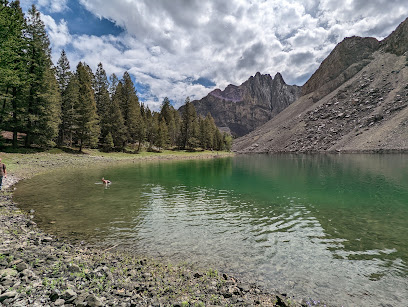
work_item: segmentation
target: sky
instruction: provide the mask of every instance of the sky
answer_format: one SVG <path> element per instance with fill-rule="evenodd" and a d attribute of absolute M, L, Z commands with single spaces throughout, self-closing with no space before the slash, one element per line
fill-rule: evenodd
<path fill-rule="evenodd" d="M 380 40 L 386 37 L 403 21 L 408 17 L 408 4 L 406 0 L 248 0 L 52 0 L 21 0 L 21 6 L 25 12 L 33 3 L 41 13 L 51 42 L 53 62 L 57 64 L 62 48 L 66 51 L 73 71 L 80 60 L 85 62 L 95 71 L 100 61 L 108 74 L 114 73 L 120 78 L 127 70 L 135 83 L 139 99 L 154 110 L 158 110 L 164 97 L 168 97 L 176 108 L 182 105 L 188 95 L 191 100 L 200 99 L 216 88 L 224 89 L 228 84 L 239 85 L 258 72 L 273 76 L 279 71 L 288 84 L 303 85 L 340 41 L 349 36 L 371 36 Z"/>

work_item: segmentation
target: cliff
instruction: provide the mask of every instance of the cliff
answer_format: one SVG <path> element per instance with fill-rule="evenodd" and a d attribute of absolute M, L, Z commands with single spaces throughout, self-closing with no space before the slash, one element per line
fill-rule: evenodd
<path fill-rule="evenodd" d="M 252 76 L 240 86 L 232 85 L 227 86 L 224 90 L 216 89 L 200 100 L 192 101 L 198 114 L 205 116 L 210 113 L 214 119 L 217 126 L 229 131 L 236 136 L 242 136 L 253 130 L 268 121 L 282 111 L 299 97 L 301 92 L 301 87 L 294 85 L 287 85 L 279 72 L 273 78 L 268 74 L 263 75 L 258 72 L 255 76 Z"/>
<path fill-rule="evenodd" d="M 355 37 L 346 39 L 338 45 L 303 87 L 303 96 L 267 123 L 245 136 L 236 140 L 232 149 L 237 152 L 371 152 L 408 151 L 408 28 L 408 18 L 389 36 L 380 42 L 372 38 L 359 38 Z"/>

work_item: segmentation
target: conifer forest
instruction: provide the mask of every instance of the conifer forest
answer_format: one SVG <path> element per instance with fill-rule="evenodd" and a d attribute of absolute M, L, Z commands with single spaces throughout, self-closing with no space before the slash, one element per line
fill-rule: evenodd
<path fill-rule="evenodd" d="M 228 134 L 220 132 L 209 113 L 205 118 L 198 116 L 193 105 L 187 96 L 182 113 L 175 109 L 168 98 L 164 98 L 159 111 L 153 111 L 139 100 L 134 84 L 128 72 L 119 77 L 114 74 L 108 76 L 101 62 L 95 72 L 84 62 L 79 62 L 75 68 L 71 67 L 66 53 L 63 49 L 56 65 L 52 62 L 50 42 L 39 12 L 34 5 L 25 16 L 18 1 L 0 0 L 0 130 L 12 133 L 11 147 L 37 147 L 41 148 L 60 147 L 76 148 L 81 151 L 85 148 L 97 148 L 104 151 L 115 151 L 138 152 L 143 150 L 158 151 L 165 149 L 198 150 L 231 150 L 232 137 Z M 1 137 L 0 145 L 5 146 L 5 140 Z"/>

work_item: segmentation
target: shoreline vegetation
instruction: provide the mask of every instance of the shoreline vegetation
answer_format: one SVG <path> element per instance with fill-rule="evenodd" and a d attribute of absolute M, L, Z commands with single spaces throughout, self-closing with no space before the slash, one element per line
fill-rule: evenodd
<path fill-rule="evenodd" d="M 0 305 L 11 306 L 193 306 L 306 306 L 309 302 L 302 302 L 284 294 L 272 293 L 264 290 L 251 283 L 246 283 L 212 269 L 197 269 L 185 263 L 176 265 L 164 261 L 118 251 L 113 247 L 104 250 L 88 246 L 83 243 L 64 241 L 43 232 L 38 228 L 33 220 L 32 212 L 22 212 L 12 200 L 13 187 L 19 180 L 31 178 L 38 174 L 66 167 L 84 167 L 106 163 L 122 163 L 190 159 L 203 159 L 232 156 L 230 152 L 201 152 L 197 153 L 179 152 L 167 152 L 160 154 L 144 153 L 137 155 L 114 153 L 107 154 L 89 150 L 87 154 L 78 154 L 56 153 L 50 152 L 30 154 L 0 153 L 3 161 L 7 166 L 8 174 L 3 190 L 0 195 Z"/>

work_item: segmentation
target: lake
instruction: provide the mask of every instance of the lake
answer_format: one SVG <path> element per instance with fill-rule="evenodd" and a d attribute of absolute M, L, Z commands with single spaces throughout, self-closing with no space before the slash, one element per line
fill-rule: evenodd
<path fill-rule="evenodd" d="M 374 155 L 356 154 L 338 155 L 246 155 L 211 160 L 167 161 L 100 166 L 81 170 L 75 169 L 49 173 L 18 183 L 13 199 L 25 210 L 35 209 L 35 221 L 48 233 L 105 247 L 113 246 L 140 254 L 166 259 L 175 263 L 186 262 L 202 268 L 212 268 L 232 274 L 246 281 L 253 281 L 266 288 L 309 300 L 321 301 L 340 306 L 407 306 L 408 295 L 408 154 Z M 100 182 L 103 176 L 113 182 L 107 187 Z"/>

